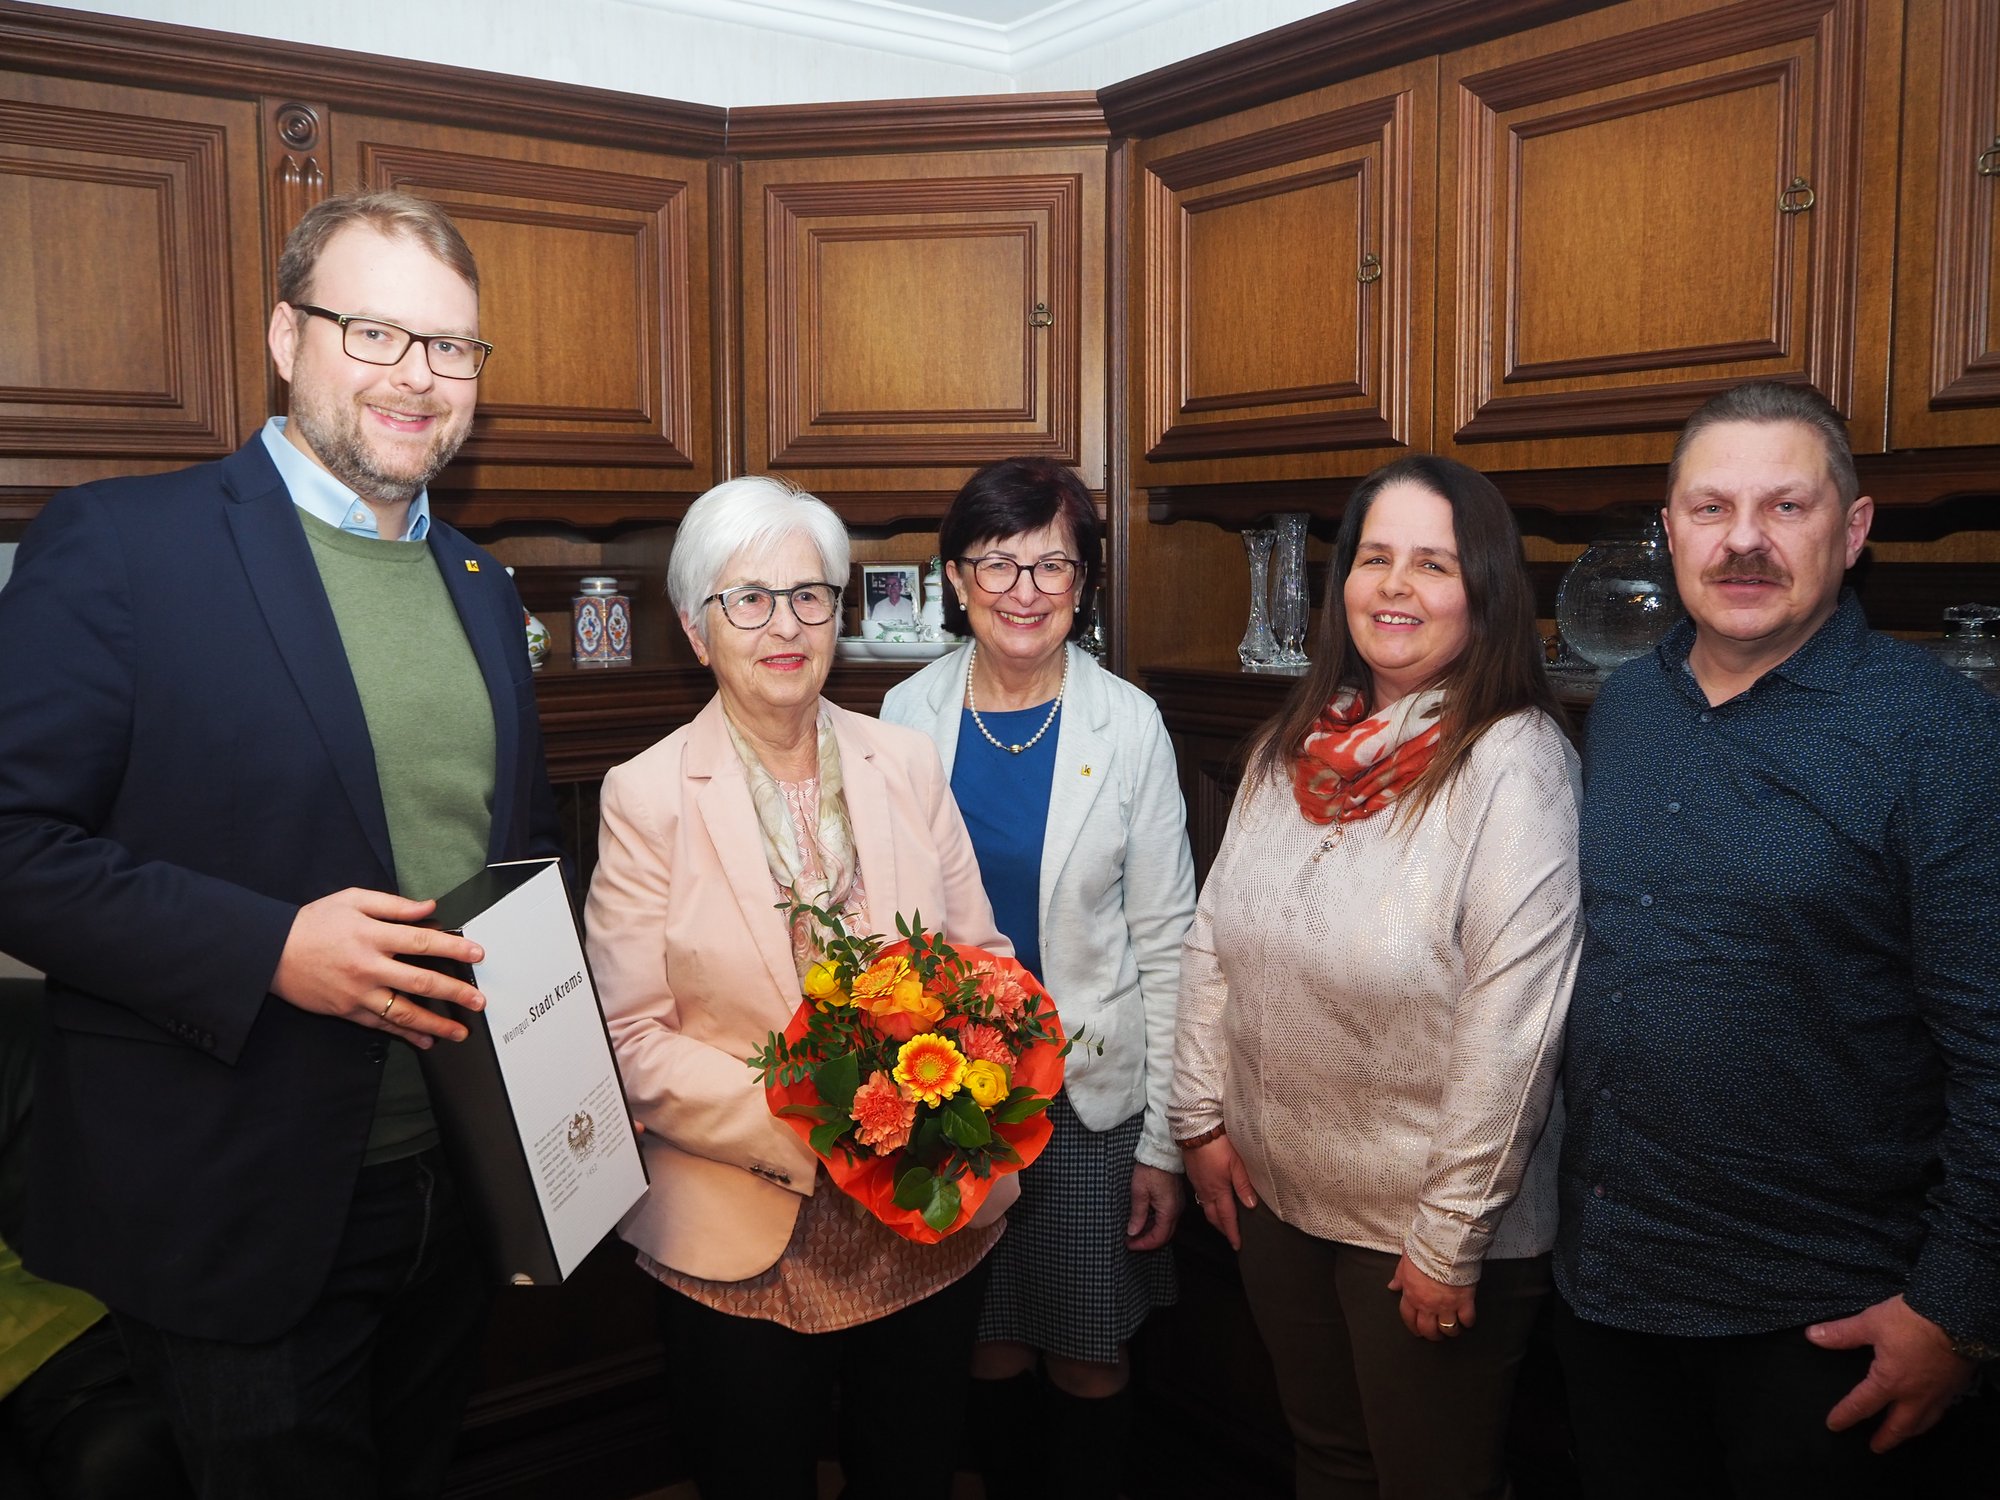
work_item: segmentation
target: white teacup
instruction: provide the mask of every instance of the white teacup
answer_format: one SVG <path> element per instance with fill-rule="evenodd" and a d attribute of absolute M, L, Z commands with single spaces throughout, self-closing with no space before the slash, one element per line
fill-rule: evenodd
<path fill-rule="evenodd" d="M 873 640 L 880 639 L 883 634 L 883 626 L 881 622 L 869 619 L 864 617 L 860 622 L 860 638 L 864 640 Z"/>

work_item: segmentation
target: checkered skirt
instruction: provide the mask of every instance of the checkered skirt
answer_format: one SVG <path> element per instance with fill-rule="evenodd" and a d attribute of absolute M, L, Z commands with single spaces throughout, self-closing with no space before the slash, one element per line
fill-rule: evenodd
<path fill-rule="evenodd" d="M 1083 1125 L 1061 1092 L 1048 1109 L 1054 1132 L 1043 1154 L 1021 1174 L 1021 1197 L 1008 1211 L 1006 1230 L 989 1257 L 990 1277 L 977 1335 L 979 1339 L 1020 1341 L 1047 1352 L 1084 1361 L 1112 1363 L 1151 1310 L 1177 1301 L 1177 1282 L 1170 1248 L 1135 1253 L 1125 1247 L 1131 1180 L 1143 1117 L 1136 1114 L 1108 1131 L 1094 1132 Z"/>

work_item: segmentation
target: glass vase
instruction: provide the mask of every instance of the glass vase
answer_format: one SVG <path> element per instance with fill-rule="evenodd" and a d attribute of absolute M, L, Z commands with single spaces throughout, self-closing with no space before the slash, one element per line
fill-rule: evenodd
<path fill-rule="evenodd" d="M 1308 665 L 1305 643 L 1310 617 L 1307 577 L 1306 540 L 1309 517 L 1304 513 L 1285 513 L 1272 517 L 1276 536 L 1270 612 L 1271 625 L 1278 647 L 1273 666 L 1294 671 Z"/>
<path fill-rule="evenodd" d="M 1250 598 L 1248 623 L 1238 648 L 1239 660 L 1246 669 L 1258 670 L 1272 664 L 1279 649 L 1270 626 L 1267 613 L 1267 586 L 1269 565 L 1276 537 L 1275 530 L 1265 529 L 1245 529 L 1242 534 L 1249 570 Z"/>
<path fill-rule="evenodd" d="M 1649 515 L 1635 534 L 1594 541 L 1565 573 L 1558 591 L 1556 615 L 1562 642 L 1601 674 L 1651 649 L 1683 615 L 1659 516 Z"/>

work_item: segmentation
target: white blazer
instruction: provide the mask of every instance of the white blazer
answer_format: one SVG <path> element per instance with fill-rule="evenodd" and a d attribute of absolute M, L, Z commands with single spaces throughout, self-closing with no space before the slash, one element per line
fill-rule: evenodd
<path fill-rule="evenodd" d="M 1071 1105 L 1087 1128 L 1104 1131 L 1145 1110 L 1137 1160 L 1174 1173 L 1183 1169 L 1164 1114 L 1170 1101 L 1181 945 L 1192 918 L 1196 892 L 1175 757 L 1157 707 L 1146 693 L 1101 668 L 1091 656 L 1071 643 L 1038 890 L 1042 975 L 1068 1030 L 1080 1026 L 1105 1049 L 1080 1046 L 1069 1054 L 1065 1086 Z M 889 690 L 881 717 L 926 732 L 936 745 L 949 780 L 955 758 L 971 651 L 961 648 Z"/>

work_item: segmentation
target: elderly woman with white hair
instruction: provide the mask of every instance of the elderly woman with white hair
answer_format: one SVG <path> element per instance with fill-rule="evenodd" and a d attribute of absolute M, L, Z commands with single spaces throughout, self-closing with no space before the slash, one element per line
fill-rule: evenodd
<path fill-rule="evenodd" d="M 773 1116 L 747 1059 L 796 1009 L 803 972 L 819 957 L 811 930 L 788 922 L 778 903 L 793 896 L 844 911 L 850 930 L 893 933 L 897 914 L 917 913 L 954 940 L 1011 953 L 995 927 L 970 840 L 928 739 L 841 709 L 820 696 L 832 660 L 850 547 L 841 522 L 825 504 L 769 478 L 745 477 L 714 487 L 688 510 L 669 561 L 668 592 L 696 656 L 714 672 L 717 694 L 690 722 L 605 778 L 598 863 L 588 898 L 589 955 L 650 1172 L 651 1190 L 620 1228 L 660 1287 L 659 1304 L 681 1424 L 703 1498 L 814 1496 L 817 1441 L 831 1386 L 842 1387 L 840 1449 L 848 1497 L 948 1495 L 986 1257 L 1017 1186 L 1007 1177 L 975 1224 L 931 1247 L 901 1239 L 834 1187 L 796 1134 Z"/>

